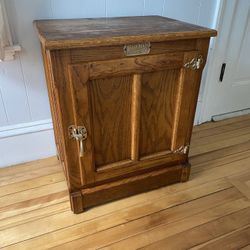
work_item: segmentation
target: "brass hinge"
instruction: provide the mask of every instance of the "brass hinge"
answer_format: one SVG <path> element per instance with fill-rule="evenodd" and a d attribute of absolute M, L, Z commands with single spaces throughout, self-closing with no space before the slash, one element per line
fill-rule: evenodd
<path fill-rule="evenodd" d="M 184 65 L 185 68 L 189 68 L 193 70 L 196 70 L 200 68 L 202 63 L 204 62 L 204 60 L 202 56 L 203 55 L 199 55 L 199 56 L 194 58 L 190 61 L 184 64 Z"/>
<path fill-rule="evenodd" d="M 86 140 L 88 135 L 87 134 L 87 130 L 85 126 L 78 126 L 72 125 L 68 127 L 68 132 L 70 140 L 71 139 L 76 139 L 74 140 L 79 141 L 80 147 L 80 152 L 79 156 L 82 157 L 84 154 L 84 148 L 83 141 L 85 141 Z"/>
<path fill-rule="evenodd" d="M 187 154 L 189 150 L 189 145 L 184 145 L 186 146 L 181 146 L 181 147 L 173 151 L 173 153 L 180 154 Z"/>

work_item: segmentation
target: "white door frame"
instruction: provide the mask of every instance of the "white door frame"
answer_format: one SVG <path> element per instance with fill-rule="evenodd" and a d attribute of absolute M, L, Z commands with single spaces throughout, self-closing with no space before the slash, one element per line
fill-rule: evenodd
<path fill-rule="evenodd" d="M 218 12 L 217 21 L 215 27 L 218 31 L 218 35 L 212 43 L 212 49 L 210 46 L 209 56 L 207 64 L 207 69 L 203 94 L 201 107 L 198 120 L 198 123 L 202 123 L 208 121 L 210 121 L 212 116 L 214 115 L 209 108 L 210 104 L 213 100 L 213 93 L 214 87 L 219 81 L 219 76 L 221 68 L 221 64 L 224 60 L 226 54 L 227 42 L 230 35 L 231 26 L 233 21 L 236 2 L 235 0 L 221 0 Z"/>

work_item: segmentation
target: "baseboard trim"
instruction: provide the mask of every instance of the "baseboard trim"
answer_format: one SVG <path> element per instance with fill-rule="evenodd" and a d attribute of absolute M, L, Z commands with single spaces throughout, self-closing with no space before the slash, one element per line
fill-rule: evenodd
<path fill-rule="evenodd" d="M 41 120 L 27 123 L 23 123 L 12 125 L 11 125 L 0 127 L 0 139 L 15 136 L 20 135 L 37 132 L 46 130 L 50 130 L 53 129 L 52 121 L 51 119 L 47 119 L 45 120 Z"/>
<path fill-rule="evenodd" d="M 56 149 L 54 139 L 53 126 L 50 118 L 49 120 L 44 120 L 33 122 L 14 125 L 6 126 L 0 128 L 0 167 L 4 167 L 30 161 L 41 159 L 56 155 Z"/>
<path fill-rule="evenodd" d="M 246 108 L 248 109 L 245 109 L 237 111 L 230 112 L 218 115 L 216 115 L 212 116 L 212 119 L 210 120 L 215 121 L 220 121 L 226 119 L 235 117 L 245 115 L 250 114 L 250 108 Z"/>

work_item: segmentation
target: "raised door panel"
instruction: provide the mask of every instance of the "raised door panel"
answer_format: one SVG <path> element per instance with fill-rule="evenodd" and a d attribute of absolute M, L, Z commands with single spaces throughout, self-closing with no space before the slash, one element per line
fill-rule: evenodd
<path fill-rule="evenodd" d="M 165 153 L 171 150 L 173 128 L 173 124 L 176 106 L 178 82 L 180 71 L 179 69 L 168 70 L 144 73 L 142 77 L 141 104 L 140 129 L 140 142 L 139 147 L 140 153 L 140 158 L 154 156 L 154 154 Z"/>
<path fill-rule="evenodd" d="M 186 161 L 186 155 L 176 152 L 177 147 L 185 145 L 190 126 L 182 125 L 180 116 L 189 108 L 188 101 L 194 101 L 183 97 L 183 86 L 187 69 L 183 67 L 185 61 L 195 56 L 198 52 L 181 52 L 156 55 L 151 55 L 112 60 L 91 62 L 69 65 L 69 75 L 71 88 L 75 125 L 79 126 L 84 125 L 88 132 L 88 138 L 84 143 L 85 151 L 83 157 L 79 157 L 79 161 L 83 185 L 92 183 L 145 170 L 150 168 L 177 164 Z M 192 81 L 197 81 L 197 76 L 192 79 L 189 74 L 190 86 L 198 86 L 198 82 L 192 85 Z M 180 111 L 180 105 L 186 105 L 184 111 Z M 198 75 L 193 71 L 192 76 Z M 181 132 L 177 131 L 179 125 Z"/>
<path fill-rule="evenodd" d="M 130 160 L 131 156 L 131 90 L 132 75 L 118 77 L 101 79 L 92 80 L 89 86 L 92 114 L 94 154 L 95 166 L 97 168 L 116 162 L 118 165 L 120 161 L 126 160 Z"/>

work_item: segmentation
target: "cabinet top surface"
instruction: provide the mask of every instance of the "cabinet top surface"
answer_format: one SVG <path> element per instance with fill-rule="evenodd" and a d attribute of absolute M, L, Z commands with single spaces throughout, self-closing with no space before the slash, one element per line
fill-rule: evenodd
<path fill-rule="evenodd" d="M 159 16 L 139 16 L 135 17 L 98 18 L 78 19 L 41 20 L 33 21 L 38 31 L 40 40 L 47 49 L 56 49 L 81 47 L 102 46 L 148 41 L 155 42 L 184 39 L 201 38 L 216 36 L 216 31 L 214 30 L 168 18 Z"/>

